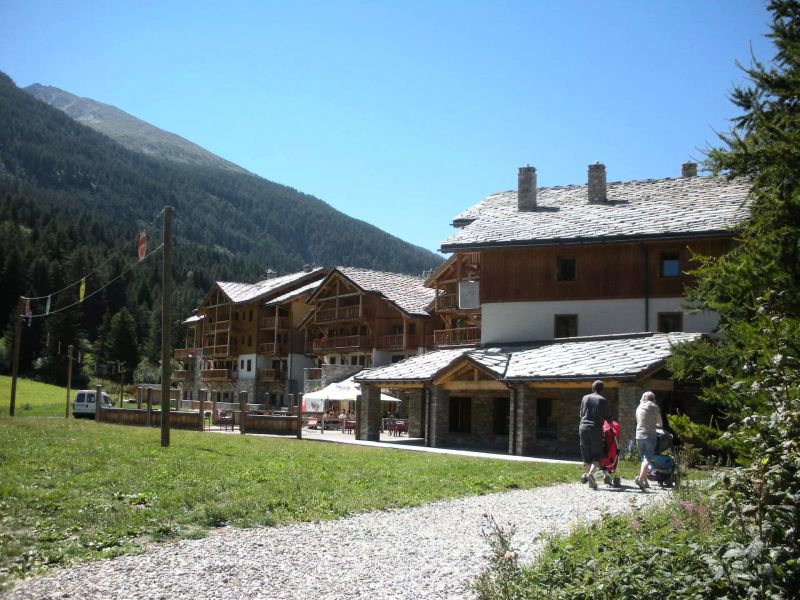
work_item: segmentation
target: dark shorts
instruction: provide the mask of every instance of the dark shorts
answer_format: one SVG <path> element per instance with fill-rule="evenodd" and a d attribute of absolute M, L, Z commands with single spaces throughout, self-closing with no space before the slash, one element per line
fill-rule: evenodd
<path fill-rule="evenodd" d="M 600 429 L 588 429 L 580 428 L 579 431 L 581 455 L 584 463 L 597 463 L 603 455 L 603 431 Z"/>

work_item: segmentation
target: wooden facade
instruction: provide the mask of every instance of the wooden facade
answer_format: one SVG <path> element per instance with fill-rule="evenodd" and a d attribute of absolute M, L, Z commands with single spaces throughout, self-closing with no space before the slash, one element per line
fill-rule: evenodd
<path fill-rule="evenodd" d="M 691 239 L 675 241 L 639 242 L 487 249 L 482 251 L 481 303 L 532 301 L 621 299 L 648 296 L 652 298 L 683 296 L 685 288 L 692 284 L 692 278 L 685 272 L 697 267 L 692 255 L 718 256 L 731 249 L 732 237 Z M 559 280 L 558 273 L 559 260 L 574 259 L 574 279 Z M 663 276 L 661 262 L 677 256 L 679 268 L 678 276 Z"/>
<path fill-rule="evenodd" d="M 313 310 L 304 326 L 306 333 L 306 350 L 324 363 L 357 365 L 369 367 L 378 362 L 386 363 L 416 354 L 426 347 L 426 339 L 432 336 L 434 319 L 427 315 L 409 314 L 380 294 L 363 290 L 339 271 L 333 271 L 309 300 L 313 305 Z M 377 357 L 377 353 L 384 353 L 389 359 Z"/>
<path fill-rule="evenodd" d="M 434 331 L 430 346 L 437 348 L 468 346 L 475 346 L 480 342 L 481 332 L 481 312 L 479 303 L 474 304 L 464 300 L 462 286 L 467 285 L 474 290 L 476 299 L 480 300 L 481 272 L 481 252 L 457 252 L 426 280 L 425 285 L 436 291 L 436 297 L 429 309 L 441 318 L 443 327 Z"/>

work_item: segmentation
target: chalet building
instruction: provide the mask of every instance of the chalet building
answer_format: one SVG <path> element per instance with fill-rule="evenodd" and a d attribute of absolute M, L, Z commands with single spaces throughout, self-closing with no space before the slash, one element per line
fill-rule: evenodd
<path fill-rule="evenodd" d="M 674 345 L 714 332 L 718 316 L 687 306 L 684 289 L 692 284 L 693 256 L 720 256 L 734 244 L 734 231 L 748 216 L 748 182 L 698 176 L 694 163 L 685 163 L 680 178 L 607 183 L 604 164 L 589 165 L 587 184 L 538 189 L 534 167 L 520 168 L 517 190 L 493 194 L 455 217 L 456 232 L 442 244 L 442 250 L 453 255 L 424 282 L 437 293 L 430 307 L 445 325 L 433 335 L 439 350 L 390 366 L 360 374 L 356 379 L 363 386 L 359 435 L 369 440 L 377 436 L 375 393 L 383 386 L 406 391 L 412 433 L 424 437 L 427 444 L 505 449 L 513 454 L 576 453 L 578 405 L 594 379 L 602 379 L 626 440 L 633 436 L 635 408 L 642 392 L 650 388 L 663 403 L 677 399 L 670 378 L 662 368 Z"/>
<path fill-rule="evenodd" d="M 425 310 L 434 300 L 435 291 L 424 286 L 422 278 L 407 275 L 347 267 L 335 267 L 307 299 L 312 309 L 302 324 L 306 337 L 306 351 L 324 365 L 349 365 L 355 367 L 374 367 L 390 364 L 420 353 L 432 347 L 434 330 L 442 321 Z"/>
<path fill-rule="evenodd" d="M 286 395 L 302 390 L 303 369 L 317 365 L 305 352 L 304 341 L 299 325 L 310 309 L 306 301 L 327 273 L 324 269 L 316 268 L 278 277 L 271 277 L 254 284 L 227 282 L 216 282 L 192 317 L 183 322 L 188 327 L 186 348 L 176 349 L 173 356 L 183 364 L 183 369 L 175 372 L 173 378 L 181 388 L 183 401 L 199 401 L 201 389 L 210 392 L 208 400 L 217 403 L 239 403 L 244 395 L 244 402 L 269 409 L 288 405 Z"/>

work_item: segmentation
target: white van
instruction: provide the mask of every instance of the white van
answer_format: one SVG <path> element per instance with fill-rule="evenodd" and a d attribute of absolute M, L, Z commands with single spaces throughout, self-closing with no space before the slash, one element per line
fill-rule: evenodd
<path fill-rule="evenodd" d="M 96 390 L 77 390 L 73 402 L 73 407 L 72 411 L 75 418 L 85 417 L 94 418 L 96 410 L 95 401 Z M 106 393 L 102 391 L 102 407 L 109 407 L 114 406 Z"/>

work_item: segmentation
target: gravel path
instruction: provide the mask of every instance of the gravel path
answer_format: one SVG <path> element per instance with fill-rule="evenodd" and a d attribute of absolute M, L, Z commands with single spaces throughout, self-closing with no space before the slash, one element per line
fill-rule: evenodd
<path fill-rule="evenodd" d="M 295 599 L 469 599 L 469 583 L 487 563 L 489 548 L 480 531 L 488 527 L 487 515 L 491 515 L 501 527 L 515 526 L 513 545 L 523 561 L 530 561 L 537 551 L 539 534 L 565 530 L 574 521 L 597 519 L 604 512 L 620 512 L 666 499 L 668 492 L 658 489 L 644 495 L 631 485 L 614 490 L 601 485 L 596 493 L 576 483 L 433 503 L 422 507 L 362 514 L 336 521 L 247 530 L 225 529 L 204 539 L 154 545 L 143 555 L 95 561 L 44 576 L 21 581 L 9 593 L 8 598 L 141 599 L 203 599 L 236 598 Z"/>

